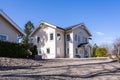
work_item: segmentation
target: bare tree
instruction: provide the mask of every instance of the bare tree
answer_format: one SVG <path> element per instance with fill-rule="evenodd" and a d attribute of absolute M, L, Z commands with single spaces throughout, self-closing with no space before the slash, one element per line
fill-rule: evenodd
<path fill-rule="evenodd" d="M 117 56 L 115 57 L 120 60 L 120 38 L 117 38 L 114 42 L 114 49 L 113 54 Z"/>

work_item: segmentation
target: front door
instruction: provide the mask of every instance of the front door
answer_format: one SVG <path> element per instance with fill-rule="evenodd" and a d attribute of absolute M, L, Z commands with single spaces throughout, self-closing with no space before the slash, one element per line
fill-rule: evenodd
<path fill-rule="evenodd" d="M 62 56 L 60 55 L 61 51 L 61 48 L 57 48 L 57 57 L 58 57 Z"/>

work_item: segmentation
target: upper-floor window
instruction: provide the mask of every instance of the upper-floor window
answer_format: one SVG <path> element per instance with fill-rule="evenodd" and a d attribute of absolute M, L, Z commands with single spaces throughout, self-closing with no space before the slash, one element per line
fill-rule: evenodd
<path fill-rule="evenodd" d="M 57 40 L 60 40 L 61 38 L 61 36 L 58 32 L 57 34 Z"/>
<path fill-rule="evenodd" d="M 37 37 L 37 43 L 41 42 L 40 41 L 40 37 Z"/>
<path fill-rule="evenodd" d="M 83 44 L 85 41 L 83 36 L 82 39 Z"/>
<path fill-rule="evenodd" d="M 80 37 L 79 35 L 78 37 L 78 42 L 80 43 L 81 42 Z"/>
<path fill-rule="evenodd" d="M 7 41 L 7 36 L 5 35 L 1 35 L 0 33 L 0 40 L 5 41 Z"/>
<path fill-rule="evenodd" d="M 50 36 L 50 40 L 53 40 L 53 33 L 51 33 Z"/>
<path fill-rule="evenodd" d="M 67 39 L 65 40 L 70 41 L 70 34 L 67 34 L 66 37 Z"/>
<path fill-rule="evenodd" d="M 88 42 L 86 37 L 85 40 L 86 44 Z"/>
<path fill-rule="evenodd" d="M 77 41 L 77 35 L 75 35 L 75 41 Z"/>
<path fill-rule="evenodd" d="M 80 31 L 79 34 L 82 35 L 83 35 L 82 31 Z"/>
<path fill-rule="evenodd" d="M 83 37 L 83 43 L 87 43 L 88 41 L 86 37 Z"/>

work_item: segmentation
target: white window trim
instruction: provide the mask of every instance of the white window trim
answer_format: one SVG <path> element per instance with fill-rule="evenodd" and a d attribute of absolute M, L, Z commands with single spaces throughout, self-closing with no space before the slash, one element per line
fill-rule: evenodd
<path fill-rule="evenodd" d="M 38 44 L 41 43 L 41 39 L 40 40 L 39 43 L 37 42 L 37 39 L 39 36 L 35 36 L 35 42 L 36 42 L 36 44 Z M 41 38 L 41 37 L 40 38 Z"/>
<path fill-rule="evenodd" d="M 56 33 L 59 34 L 60 34 L 60 40 L 58 41 L 62 41 L 62 34 L 60 33 Z M 56 37 L 58 38 L 58 36 Z M 58 40 L 59 39 L 57 39 L 57 40 Z"/>
<path fill-rule="evenodd" d="M 78 54 L 78 48 L 75 48 L 75 53 Z"/>
<path fill-rule="evenodd" d="M 41 49 L 42 48 L 37 48 L 38 54 L 39 55 L 41 55 L 42 54 Z"/>
<path fill-rule="evenodd" d="M 37 43 L 41 43 L 41 37 L 37 36 Z M 39 37 L 39 42 L 38 40 Z"/>
<path fill-rule="evenodd" d="M 69 54 L 70 54 L 70 49 L 69 48 L 66 48 L 66 53 Z M 69 51 L 67 50 L 69 49 Z"/>
<path fill-rule="evenodd" d="M 50 33 L 49 36 L 49 40 L 51 41 L 55 40 L 54 39 L 54 33 Z M 51 34 L 53 34 L 53 39 L 51 40 Z"/>
<path fill-rule="evenodd" d="M 8 35 L 4 34 L 0 34 L 0 35 L 5 36 L 6 36 L 6 40 L 4 41 L 8 41 Z"/>
<path fill-rule="evenodd" d="M 78 36 L 79 35 L 75 34 L 75 39 L 76 43 L 78 40 Z"/>
<path fill-rule="evenodd" d="M 81 37 L 82 36 L 78 35 L 78 43 L 81 43 Z"/>
<path fill-rule="evenodd" d="M 71 41 L 71 38 L 70 34 L 66 34 L 66 42 L 67 40 L 68 42 Z M 68 38 L 67 35 L 69 35 L 70 36 L 70 40 L 67 39 Z"/>
<path fill-rule="evenodd" d="M 47 54 L 50 54 L 50 48 L 46 48 L 46 52 Z M 47 51 L 47 49 L 49 49 L 49 53 Z"/>

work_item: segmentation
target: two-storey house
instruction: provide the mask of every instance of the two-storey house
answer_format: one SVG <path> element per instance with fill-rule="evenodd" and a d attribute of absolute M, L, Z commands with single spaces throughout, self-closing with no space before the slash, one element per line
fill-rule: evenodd
<path fill-rule="evenodd" d="M 35 45 L 37 45 L 38 54 L 40 57 L 41 55 L 43 59 L 56 58 L 62 58 L 66 57 L 71 58 L 79 57 L 80 58 L 89 57 L 91 52 L 91 47 L 89 43 L 89 39 L 91 38 L 91 34 L 88 30 L 84 24 L 79 24 L 65 28 L 65 29 L 59 27 L 48 23 L 46 22 L 41 22 L 38 26 L 30 35 L 30 42 L 34 44 Z"/>

